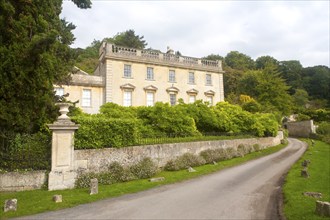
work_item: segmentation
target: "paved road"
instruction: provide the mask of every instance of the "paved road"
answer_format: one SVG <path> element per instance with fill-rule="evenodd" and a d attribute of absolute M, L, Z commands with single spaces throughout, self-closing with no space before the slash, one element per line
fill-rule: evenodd
<path fill-rule="evenodd" d="M 206 176 L 192 180 L 176 184 L 160 187 L 143 192 L 124 196 L 117 198 L 100 201 L 91 204 L 81 205 L 73 208 L 26 217 L 28 219 L 278 219 L 278 198 L 282 177 L 293 163 L 302 155 L 306 147 L 305 144 L 295 139 L 289 139 L 289 145 L 284 149 L 274 154 L 231 168 Z"/>

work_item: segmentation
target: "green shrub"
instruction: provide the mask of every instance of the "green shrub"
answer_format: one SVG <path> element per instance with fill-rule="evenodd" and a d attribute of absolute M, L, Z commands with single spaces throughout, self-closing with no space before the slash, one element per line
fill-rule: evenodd
<path fill-rule="evenodd" d="M 115 182 L 126 182 L 131 180 L 136 179 L 136 178 L 130 170 L 129 168 L 124 168 L 120 163 L 116 162 L 112 162 L 108 167 L 108 172 L 110 173 L 111 179 Z"/>
<path fill-rule="evenodd" d="M 128 119 L 118 119 L 106 118 L 101 115 L 91 115 L 87 116 L 72 117 L 76 123 L 81 125 L 74 135 L 75 140 L 75 148 L 78 149 L 94 148 L 115 147 L 119 147 L 133 145 L 137 142 L 137 139 L 139 135 L 139 129 L 140 123 L 138 120 Z"/>
<path fill-rule="evenodd" d="M 168 161 L 164 168 L 165 170 L 172 171 L 186 169 L 189 167 L 191 167 L 203 165 L 207 162 L 200 156 L 189 153 L 186 153 L 173 160 Z"/>
<path fill-rule="evenodd" d="M 136 164 L 132 165 L 130 168 L 131 171 L 133 175 L 137 177 L 138 179 L 142 179 L 149 178 L 153 176 L 158 172 L 158 168 L 156 164 L 150 159 L 152 158 L 146 157 L 148 158 L 144 158 Z"/>
<path fill-rule="evenodd" d="M 247 154 L 247 150 L 245 145 L 241 144 L 239 144 L 237 148 L 237 152 L 236 156 L 239 157 L 244 157 L 245 154 Z"/>
<path fill-rule="evenodd" d="M 205 150 L 200 153 L 200 155 L 206 162 L 206 163 L 210 164 L 214 162 L 217 162 L 228 159 L 228 155 L 226 150 L 222 148 L 220 148 L 213 150 L 211 149 Z"/>
<path fill-rule="evenodd" d="M 253 147 L 254 151 L 258 152 L 259 151 L 261 150 L 261 146 L 258 144 L 254 144 Z"/>
<path fill-rule="evenodd" d="M 0 169 L 5 171 L 24 170 L 50 170 L 51 144 L 51 136 L 47 133 L 43 133 L 39 132 L 34 134 L 14 134 L 8 135 L 0 138 L 0 143 L 3 144 L 0 149 Z"/>
<path fill-rule="evenodd" d="M 96 178 L 98 178 L 98 174 L 94 173 L 90 172 L 92 173 L 88 173 L 79 175 L 75 182 L 75 187 L 78 188 L 86 188 L 90 187 L 90 185 L 91 179 Z"/>

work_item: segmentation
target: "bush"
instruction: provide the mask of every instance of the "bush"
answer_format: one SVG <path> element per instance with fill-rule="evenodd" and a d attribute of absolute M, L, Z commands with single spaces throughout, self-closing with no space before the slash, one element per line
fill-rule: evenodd
<path fill-rule="evenodd" d="M 50 170 L 51 146 L 51 136 L 47 133 L 43 133 L 39 132 L 34 134 L 8 134 L 4 137 L 0 137 L 0 143 L 2 144 L 0 150 L 0 169 L 8 171 L 21 170 Z"/>
<path fill-rule="evenodd" d="M 254 151 L 258 152 L 259 151 L 261 150 L 261 146 L 258 144 L 254 144 L 253 147 Z"/>
<path fill-rule="evenodd" d="M 111 179 L 115 182 L 126 182 L 131 180 L 136 179 L 136 178 L 130 170 L 129 168 L 125 168 L 120 164 L 117 162 L 112 162 L 108 167 L 108 172 L 110 173 Z"/>
<path fill-rule="evenodd" d="M 96 178 L 98 178 L 98 174 L 93 173 L 91 172 L 92 173 L 83 174 L 78 177 L 75 182 L 75 187 L 78 188 L 86 188 L 90 187 L 90 185 L 91 179 Z"/>
<path fill-rule="evenodd" d="M 164 168 L 166 170 L 172 171 L 177 170 L 187 169 L 189 167 L 200 166 L 205 164 L 207 162 L 200 156 L 198 156 L 190 153 L 186 153 L 173 160 L 168 161 Z"/>
<path fill-rule="evenodd" d="M 239 157 L 244 157 L 245 154 L 247 154 L 247 149 L 245 145 L 241 144 L 239 144 L 237 148 L 237 152 L 236 156 Z"/>
<path fill-rule="evenodd" d="M 156 164 L 150 159 L 152 158 L 144 158 L 136 164 L 131 166 L 130 169 L 133 175 L 137 177 L 138 179 L 142 179 L 149 178 L 153 176 L 158 172 L 158 168 Z"/>
<path fill-rule="evenodd" d="M 217 162 L 228 159 L 228 155 L 226 150 L 222 148 L 219 148 L 214 150 L 210 149 L 206 150 L 201 152 L 200 155 L 206 162 L 206 163 L 210 164 L 214 162 L 213 161 Z"/>
<path fill-rule="evenodd" d="M 89 115 L 85 116 L 73 117 L 73 119 L 77 124 L 81 124 L 79 128 L 76 132 L 74 137 L 75 139 L 75 149 L 97 148 L 112 147 L 119 147 L 133 145 L 136 143 L 139 135 L 139 129 L 140 123 L 138 120 L 128 119 L 112 119 L 106 118 L 101 115 Z"/>

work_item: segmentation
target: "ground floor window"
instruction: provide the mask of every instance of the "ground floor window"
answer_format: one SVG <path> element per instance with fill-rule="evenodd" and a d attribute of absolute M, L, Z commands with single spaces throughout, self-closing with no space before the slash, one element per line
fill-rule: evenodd
<path fill-rule="evenodd" d="M 196 100 L 196 96 L 194 95 L 189 95 L 189 103 L 194 103 Z"/>
<path fill-rule="evenodd" d="M 147 97 L 147 106 L 154 106 L 154 99 L 155 93 L 153 92 L 147 92 L 146 96 L 147 95 L 146 99 Z"/>
<path fill-rule="evenodd" d="M 132 106 L 132 91 L 124 91 L 123 104 L 123 106 L 130 107 L 128 106 Z"/>
<path fill-rule="evenodd" d="M 90 107 L 91 105 L 91 90 L 89 89 L 83 89 L 82 96 L 82 106 L 85 107 Z"/>
<path fill-rule="evenodd" d="M 170 105 L 173 106 L 176 104 L 176 94 L 170 94 Z"/>
<path fill-rule="evenodd" d="M 210 105 L 212 106 L 213 104 L 213 96 L 208 96 L 207 95 L 206 100 L 209 104 Z"/>

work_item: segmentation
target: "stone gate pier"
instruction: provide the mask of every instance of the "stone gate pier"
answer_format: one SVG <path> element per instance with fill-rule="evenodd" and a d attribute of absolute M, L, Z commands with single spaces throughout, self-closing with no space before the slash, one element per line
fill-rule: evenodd
<path fill-rule="evenodd" d="M 60 108 L 60 112 L 61 114 L 58 118 L 53 124 L 49 124 L 48 126 L 52 132 L 52 141 L 51 172 L 49 173 L 48 184 L 48 190 L 57 190 L 74 188 L 76 173 L 74 165 L 74 133 L 80 126 L 71 121 L 67 114 L 69 110 L 68 109 L 71 104 L 69 103 L 56 103 Z"/>

